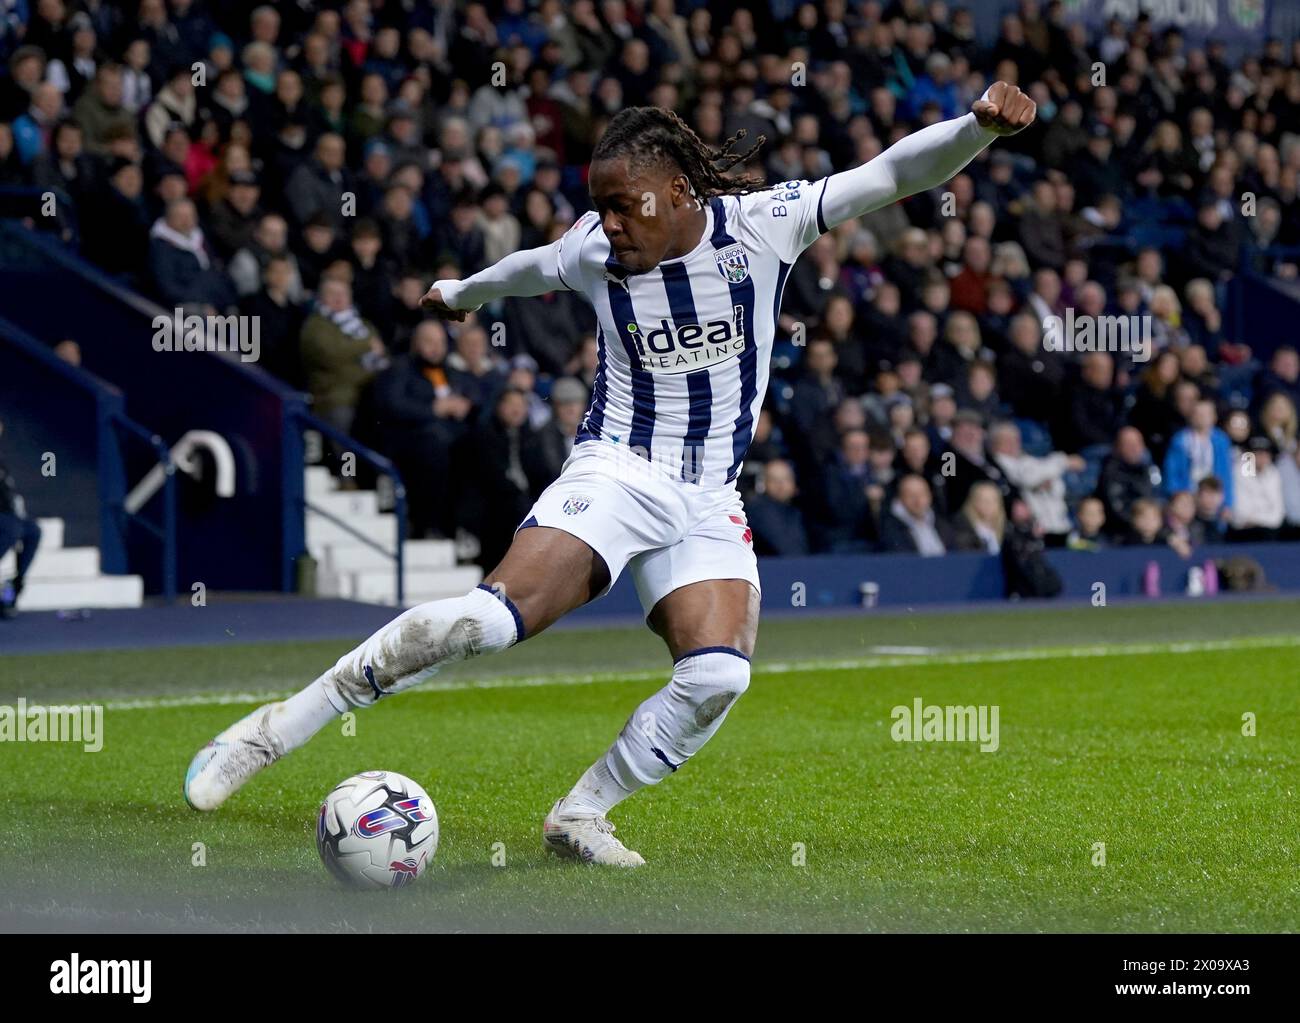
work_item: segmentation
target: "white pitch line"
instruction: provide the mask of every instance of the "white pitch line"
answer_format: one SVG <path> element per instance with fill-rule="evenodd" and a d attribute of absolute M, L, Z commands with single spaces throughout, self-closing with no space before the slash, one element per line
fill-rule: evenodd
<path fill-rule="evenodd" d="M 822 659 L 782 662 L 760 662 L 755 667 L 755 675 L 780 675 L 819 671 L 884 669 L 923 666 L 953 666 L 1063 659 L 1077 659 L 1158 654 L 1184 654 L 1251 649 L 1279 649 L 1300 647 L 1300 636 L 1272 636 L 1219 640 L 1032 648 L 949 653 L 930 648 L 892 648 L 907 650 L 930 649 L 928 653 L 835 660 Z M 509 676 L 437 683 L 416 691 L 430 693 L 486 689 L 567 686 L 664 679 L 664 670 L 646 670 L 635 672 Z M 147 710 L 194 707 L 257 704 L 291 696 L 294 690 L 254 693 L 196 694 L 188 696 L 111 700 L 102 702 L 106 710 Z"/>

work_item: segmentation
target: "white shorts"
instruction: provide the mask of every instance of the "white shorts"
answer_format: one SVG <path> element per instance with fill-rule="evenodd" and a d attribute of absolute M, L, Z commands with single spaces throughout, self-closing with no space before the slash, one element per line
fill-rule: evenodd
<path fill-rule="evenodd" d="M 574 447 L 559 477 L 542 493 L 520 528 L 536 525 L 558 528 L 584 541 L 600 555 L 609 569 L 611 586 L 628 565 L 646 615 L 666 594 L 689 584 L 712 579 L 742 579 L 761 592 L 751 535 L 739 494 L 730 486 L 704 486 L 676 479 L 622 445 L 592 439 Z"/>

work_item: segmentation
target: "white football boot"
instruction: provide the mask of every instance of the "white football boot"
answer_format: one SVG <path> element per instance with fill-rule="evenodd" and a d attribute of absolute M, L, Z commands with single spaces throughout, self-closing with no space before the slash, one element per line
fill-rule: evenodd
<path fill-rule="evenodd" d="M 546 849 L 562 857 L 576 858 L 588 863 L 632 868 L 644 865 L 646 860 L 638 853 L 628 849 L 613 835 L 615 827 L 608 819 L 592 814 L 568 814 L 563 811 L 564 798 L 557 801 L 543 823 L 543 842 Z"/>
<path fill-rule="evenodd" d="M 208 811 L 216 809 L 254 775 L 280 758 L 284 751 L 267 727 L 267 719 L 277 704 L 272 703 L 257 709 L 222 732 L 195 755 L 187 771 L 184 784 L 185 799 L 195 810 Z"/>

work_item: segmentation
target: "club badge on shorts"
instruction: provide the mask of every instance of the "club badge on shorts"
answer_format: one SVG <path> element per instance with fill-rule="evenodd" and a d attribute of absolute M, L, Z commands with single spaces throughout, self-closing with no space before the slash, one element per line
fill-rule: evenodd
<path fill-rule="evenodd" d="M 576 495 L 566 499 L 562 507 L 563 512 L 567 515 L 577 515 L 587 510 L 591 503 L 591 498 L 581 495 Z"/>
<path fill-rule="evenodd" d="M 715 259 L 720 275 L 731 284 L 739 284 L 749 277 L 749 269 L 747 253 L 742 245 L 737 244 L 728 247 L 715 253 Z"/>

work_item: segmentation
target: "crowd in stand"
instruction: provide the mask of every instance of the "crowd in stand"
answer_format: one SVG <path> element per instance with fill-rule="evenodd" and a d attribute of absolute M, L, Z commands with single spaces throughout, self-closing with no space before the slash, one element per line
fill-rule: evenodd
<path fill-rule="evenodd" d="M 752 165 L 773 182 L 822 176 L 864 161 L 921 125 L 962 114 L 994 78 L 1017 82 L 1039 105 L 1035 126 L 993 147 L 949 184 L 843 225 L 815 242 L 789 274 L 769 395 L 741 481 L 760 553 L 998 551 L 1012 528 L 1077 548 L 1293 537 L 1300 533 L 1300 356 L 1286 339 L 1239 337 L 1223 317 L 1226 291 L 1239 269 L 1294 278 L 1300 242 L 1300 43 L 1268 42 L 1259 55 L 1231 62 L 1217 42 L 1200 50 L 1144 19 L 1089 36 L 1060 3 L 1009 5 L 994 43 L 980 45 L 968 9 L 925 0 L 779 0 L 756 9 L 668 0 L 353 1 L 262 5 L 171 0 L 0 0 L 0 186 L 37 186 L 67 197 L 54 226 L 93 263 L 165 304 L 260 316 L 264 368 L 309 393 L 319 416 L 395 458 L 407 480 L 416 535 L 476 534 L 488 564 L 571 449 L 597 369 L 593 313 L 570 292 L 503 302 L 453 324 L 426 317 L 418 302 L 430 280 L 472 274 L 512 251 L 553 241 L 587 208 L 585 166 L 608 118 L 624 106 L 651 103 L 675 109 L 713 146 L 742 129 L 769 140 Z M 1044 324 L 1067 313 L 1150 317 L 1151 354 L 1049 351 Z"/>

